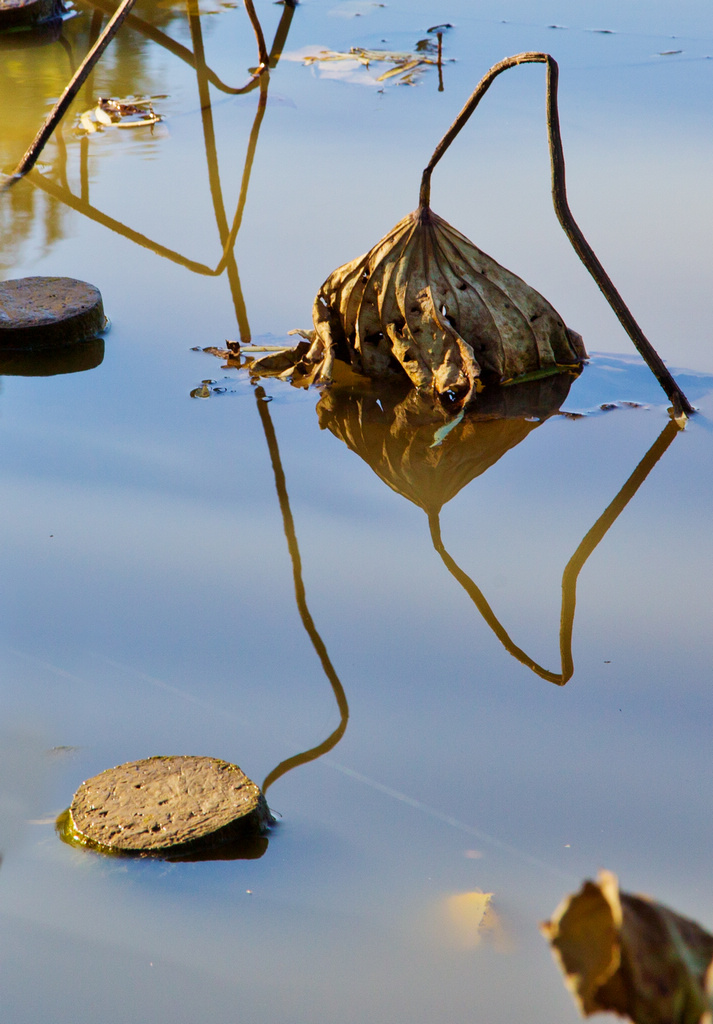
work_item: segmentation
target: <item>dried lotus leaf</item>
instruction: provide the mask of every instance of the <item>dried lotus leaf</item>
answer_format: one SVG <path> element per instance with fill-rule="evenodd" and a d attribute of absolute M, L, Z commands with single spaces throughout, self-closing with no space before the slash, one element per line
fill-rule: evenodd
<path fill-rule="evenodd" d="M 528 375 L 577 367 L 587 356 L 580 336 L 569 330 L 549 302 L 514 274 L 504 268 L 426 206 L 404 218 L 364 256 L 336 269 L 320 288 L 312 316 L 318 341 L 309 357 L 323 360 L 322 377 L 329 379 L 329 365 L 335 356 L 350 360 L 356 369 L 373 378 L 404 373 L 418 389 L 432 388 L 437 395 L 464 405 L 484 383 L 506 383 Z"/>
<path fill-rule="evenodd" d="M 713 937 L 696 923 L 647 898 L 619 892 L 617 877 L 610 872 L 601 871 L 596 882 L 586 881 L 578 893 L 566 898 L 555 912 L 553 919 L 541 926 L 565 975 L 565 983 L 585 1017 L 600 1012 L 614 1012 L 629 1018 L 636 1024 L 711 1024 L 713 1004 L 708 984 L 713 956 Z"/>
<path fill-rule="evenodd" d="M 582 338 L 565 326 L 559 314 L 542 296 L 493 260 L 430 209 L 430 178 L 433 170 L 499 74 L 522 63 L 544 63 L 547 68 L 547 120 L 554 208 L 564 232 L 671 401 L 677 415 L 688 415 L 694 410 L 631 314 L 576 223 L 568 206 L 557 102 L 558 66 L 549 54 L 528 51 L 505 59 L 488 70 L 435 150 L 422 175 L 418 209 L 401 221 L 365 255 L 336 269 L 320 288 L 313 307 L 314 341 L 305 359 L 315 367 L 314 381 L 330 382 L 336 357 L 350 361 L 356 370 L 374 378 L 403 374 L 421 391 L 428 389 L 451 406 L 464 407 L 487 382 L 507 384 L 578 367 L 587 357 Z"/>

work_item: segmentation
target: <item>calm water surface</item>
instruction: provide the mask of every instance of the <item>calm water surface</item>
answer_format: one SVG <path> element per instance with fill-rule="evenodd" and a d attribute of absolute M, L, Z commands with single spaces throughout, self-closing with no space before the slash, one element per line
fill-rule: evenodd
<path fill-rule="evenodd" d="M 536 925 L 600 866 L 618 872 L 623 889 L 647 892 L 711 929 L 711 542 L 713 351 L 710 344 L 711 100 L 713 29 L 708 3 L 566 4 L 306 1 L 295 9 L 257 2 L 275 67 L 266 86 L 239 93 L 257 59 L 244 8 L 212 0 L 198 8 L 140 1 L 32 174 L 0 200 L 2 276 L 53 274 L 89 279 L 101 289 L 111 324 L 98 366 L 45 376 L 5 364 L 0 389 L 2 516 L 0 831 L 0 926 L 3 1020 L 23 1022 L 248 1021 L 264 1024 L 575 1021 L 578 1017 Z M 434 451 L 431 434 L 404 432 L 405 405 L 296 390 L 276 380 L 256 389 L 244 372 L 199 349 L 239 337 L 280 343 L 290 328 L 309 326 L 313 294 L 333 268 L 367 249 L 416 204 L 420 172 L 438 139 L 488 66 L 512 52 L 547 49 L 560 61 L 562 123 L 572 210 L 643 327 L 700 411 L 682 433 L 670 425 L 666 400 L 570 249 L 550 208 L 541 67 L 522 67 L 501 78 L 433 177 L 433 208 L 546 295 L 584 339 L 594 358 L 565 395 L 541 386 L 521 415 L 499 423 L 464 422 Z M 235 761 L 260 784 L 280 818 L 262 858 L 185 864 L 113 861 L 61 844 L 53 823 L 83 779 L 120 762 L 162 753 L 206 754 Z M 10 171 L 107 17 L 83 0 L 57 40 L 0 42 L 0 162 Z M 445 21 L 443 90 L 431 66 L 410 86 L 344 62 L 304 67 L 304 54 L 361 46 L 413 51 L 431 26 Z M 104 96 L 152 95 L 164 120 L 152 130 L 77 132 L 78 115 Z M 494 894 L 485 918 L 477 893 Z"/>

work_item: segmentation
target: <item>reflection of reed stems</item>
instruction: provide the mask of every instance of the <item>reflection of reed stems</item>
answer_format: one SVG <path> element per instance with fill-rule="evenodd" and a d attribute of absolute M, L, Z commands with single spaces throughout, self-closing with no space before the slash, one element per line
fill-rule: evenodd
<path fill-rule="evenodd" d="M 277 65 L 280 59 L 286 41 L 293 16 L 297 0 L 284 0 L 283 12 L 276 31 L 269 57 L 268 65 L 270 69 L 274 69 Z"/>
<path fill-rule="evenodd" d="M 107 227 L 129 241 L 193 272 L 216 278 L 220 275 L 227 265 L 241 225 L 247 196 L 247 190 L 259 132 L 266 105 L 268 76 L 264 74 L 256 77 L 246 89 L 227 89 L 218 82 L 217 87 L 229 92 L 246 92 L 259 86 L 260 92 L 255 120 L 251 129 L 238 206 L 233 224 L 226 236 L 220 260 L 215 268 L 191 259 L 149 238 L 113 217 L 91 206 L 88 200 L 88 177 L 85 161 L 80 172 L 81 200 L 74 196 L 69 189 L 62 187 L 36 171 L 27 179 L 51 196 L 104 227 Z M 294 11 L 294 6 L 285 6 L 272 46 L 270 61 L 276 65 L 281 56 Z M 240 302 L 236 302 L 236 313 L 241 330 L 249 337 L 251 332 L 246 318 L 240 310 Z M 202 56 L 201 61 L 204 75 L 212 84 L 217 85 Z M 191 56 L 190 64 L 197 69 L 197 58 L 186 48 L 185 53 Z M 95 6 L 101 6 L 102 0 L 91 0 Z M 211 173 L 210 156 L 208 156 L 209 174 Z M 83 152 L 80 147 L 80 160 Z"/>
<path fill-rule="evenodd" d="M 443 77 L 442 58 L 442 45 L 443 33 L 438 31 L 437 36 L 437 57 L 438 79 L 438 91 L 443 93 L 444 89 Z"/>
<path fill-rule="evenodd" d="M 82 62 L 70 81 L 6 184 L 12 184 L 32 168 L 57 125 L 66 112 L 77 93 L 120 27 L 136 0 L 122 0 L 122 2 L 108 23 L 104 31 Z"/>
<path fill-rule="evenodd" d="M 88 168 L 89 158 L 89 137 L 86 133 L 80 140 L 80 198 L 88 203 L 89 197 L 89 172 Z M 93 9 L 88 32 L 88 46 L 93 46 L 99 36 L 103 19 L 103 14 L 99 9 Z M 93 102 L 93 72 L 87 77 L 84 88 L 84 101 L 91 106 Z"/>
<path fill-rule="evenodd" d="M 155 253 L 196 273 L 207 276 L 217 276 L 217 272 L 204 264 L 193 260 L 151 239 L 101 211 L 76 196 L 71 192 L 63 188 L 35 170 L 27 177 L 29 182 L 83 215 L 134 243 Z"/>
<path fill-rule="evenodd" d="M 540 677 L 558 685 L 564 685 L 573 675 L 572 638 L 576 601 L 576 588 L 578 576 L 587 559 L 605 535 L 679 432 L 679 427 L 674 420 L 669 420 L 664 429 L 613 500 L 584 537 L 565 567 L 562 578 L 562 596 L 559 639 L 560 643 L 561 673 L 553 673 L 543 668 L 514 643 L 495 615 L 483 594 L 474 582 L 455 562 L 442 543 L 438 513 L 428 515 L 433 545 L 449 571 L 468 593 L 486 622 L 510 654 Z"/>
<path fill-rule="evenodd" d="M 418 204 L 423 207 L 430 206 L 430 180 L 433 169 L 472 114 L 496 77 L 509 68 L 525 63 L 545 63 L 547 67 L 547 126 L 551 165 L 552 197 L 557 217 L 571 244 L 604 295 L 622 325 L 672 403 L 676 414 L 694 412 L 693 408 L 658 354 L 644 334 L 590 246 L 570 211 L 566 192 L 564 155 L 562 146 L 557 102 L 558 64 L 548 53 L 526 52 L 507 58 L 493 66 L 481 80 L 453 123 L 440 141 L 423 173 Z"/>
<path fill-rule="evenodd" d="M 57 133 L 55 139 L 57 150 L 57 160 L 53 169 L 62 187 L 69 189 L 67 174 L 67 144 L 64 135 L 64 125 L 60 123 L 57 129 Z"/>
<path fill-rule="evenodd" d="M 244 5 L 255 34 L 258 47 L 259 62 L 262 69 L 268 67 L 269 58 L 262 29 L 253 4 L 252 0 L 244 0 Z"/>
<path fill-rule="evenodd" d="M 270 455 L 287 544 L 292 563 L 295 594 L 300 617 L 334 693 L 341 716 L 339 725 L 325 741 L 310 749 L 283 761 L 267 775 L 262 787 L 263 793 L 279 778 L 293 768 L 318 758 L 336 746 L 346 730 L 349 714 L 348 704 L 342 685 L 330 660 L 326 647 L 317 630 L 307 605 L 299 549 L 276 435 L 269 411 L 264 389 L 259 385 L 255 390 L 257 405 Z"/>
<path fill-rule="evenodd" d="M 229 231 L 221 187 L 209 85 L 201 25 L 197 0 L 187 0 L 187 11 L 195 60 L 195 66 L 198 88 L 210 190 L 220 239 L 226 261 L 228 277 L 241 339 L 249 341 L 251 335 L 233 245 L 228 245 Z M 242 186 L 238 205 L 245 202 Z M 247 192 L 247 182 L 244 187 Z"/>
<path fill-rule="evenodd" d="M 195 69 L 195 57 L 190 50 L 148 22 L 134 14 L 128 14 L 126 21 L 127 25 L 159 45 Z M 254 75 L 246 85 L 236 88 L 229 86 L 222 82 L 215 72 L 208 68 L 207 73 L 210 82 L 218 89 L 228 94 L 235 95 L 249 91 L 257 85 Z M 91 6 L 106 13 L 112 13 L 113 7 L 109 0 L 86 0 Z"/>
<path fill-rule="evenodd" d="M 82 184 L 82 198 L 78 199 L 72 192 L 58 185 L 36 171 L 28 177 L 30 182 L 83 215 L 134 243 L 195 273 L 206 276 L 219 276 L 227 266 L 242 220 L 252 164 L 256 148 L 258 136 L 267 101 L 268 78 L 266 74 L 254 80 L 250 88 L 260 87 L 261 94 L 255 119 L 249 139 L 239 201 L 233 223 L 224 243 L 221 257 L 216 267 L 212 268 L 200 262 L 189 258 L 153 240 L 97 209 L 89 203 Z M 286 7 L 280 20 L 273 45 L 275 64 L 279 59 L 294 11 L 292 7 Z M 240 307 L 236 304 L 239 325 L 249 333 L 248 321 L 238 311 Z M 214 85 L 214 77 L 203 61 L 206 78 Z M 191 57 L 191 65 L 196 68 L 196 58 L 187 50 Z M 245 90 L 231 90 L 235 92 L 249 91 Z M 92 1 L 99 6 L 99 0 Z"/>

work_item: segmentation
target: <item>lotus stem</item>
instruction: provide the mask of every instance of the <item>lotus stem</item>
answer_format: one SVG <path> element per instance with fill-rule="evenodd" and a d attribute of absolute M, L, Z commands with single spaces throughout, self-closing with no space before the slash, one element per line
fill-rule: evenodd
<path fill-rule="evenodd" d="M 546 93 L 548 138 L 551 167 L 552 198 L 558 220 L 574 249 L 605 297 L 639 353 L 649 367 L 673 405 L 675 416 L 690 415 L 694 409 L 654 348 L 646 337 L 578 226 L 570 210 L 566 194 L 565 165 L 560 129 L 557 96 L 559 66 L 551 55 L 539 52 L 526 52 L 507 58 L 493 66 L 481 80 L 453 123 L 438 144 L 422 176 L 419 198 L 419 208 L 430 207 L 430 183 L 432 171 L 471 116 L 496 77 L 510 68 L 525 63 L 544 63 L 547 67 Z"/>

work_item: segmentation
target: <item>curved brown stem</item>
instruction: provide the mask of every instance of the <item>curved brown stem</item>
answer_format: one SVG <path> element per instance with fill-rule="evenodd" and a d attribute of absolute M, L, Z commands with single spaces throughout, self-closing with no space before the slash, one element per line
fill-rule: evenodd
<path fill-rule="evenodd" d="M 252 0 L 244 0 L 244 4 L 255 35 L 258 47 L 259 62 L 261 67 L 267 67 L 269 63 L 269 56 L 267 50 L 263 32 L 253 4 Z"/>
<path fill-rule="evenodd" d="M 300 617 L 333 691 L 340 715 L 339 723 L 332 733 L 318 745 L 282 761 L 267 775 L 262 786 L 263 793 L 279 778 L 295 767 L 316 759 L 335 747 L 346 731 L 349 715 L 349 708 L 345 692 L 308 608 L 302 573 L 301 559 L 276 435 L 268 407 L 264 390 L 261 386 L 256 386 L 255 391 L 257 406 L 269 450 L 288 548 L 292 564 L 295 595 Z"/>
<path fill-rule="evenodd" d="M 566 193 L 565 164 L 560 131 L 557 99 L 558 65 L 551 55 L 539 52 L 525 52 L 505 59 L 492 67 L 481 80 L 461 111 L 437 146 L 422 176 L 419 198 L 419 207 L 430 206 L 430 183 L 432 171 L 470 117 L 496 77 L 511 67 L 526 63 L 544 63 L 547 67 L 547 123 L 551 168 L 552 196 L 556 215 L 571 244 L 609 303 L 627 333 L 672 403 L 676 415 L 691 414 L 694 409 L 654 348 L 646 337 L 578 226 L 570 210 Z"/>
<path fill-rule="evenodd" d="M 559 685 L 565 685 L 573 674 L 572 640 L 576 601 L 576 587 L 579 574 L 587 560 L 681 430 L 675 419 L 670 420 L 617 494 L 584 537 L 569 560 L 563 572 L 559 638 L 561 671 L 556 673 L 542 667 L 523 650 L 516 645 L 500 622 L 483 594 L 472 579 L 461 569 L 443 545 L 438 512 L 429 514 L 429 527 L 434 548 L 451 574 L 463 587 L 492 631 L 511 655 L 541 678 Z"/>

